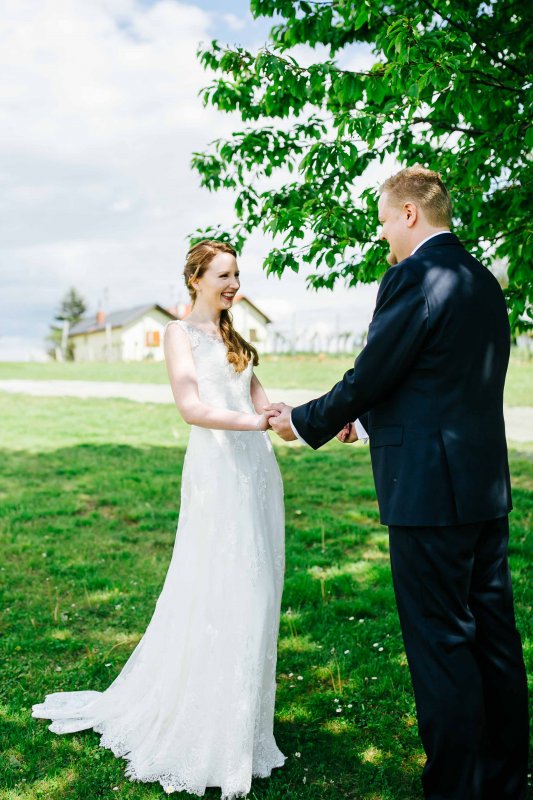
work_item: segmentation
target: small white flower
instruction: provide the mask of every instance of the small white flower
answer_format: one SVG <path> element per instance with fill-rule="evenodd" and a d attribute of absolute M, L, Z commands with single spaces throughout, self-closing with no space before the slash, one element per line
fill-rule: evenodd
<path fill-rule="evenodd" d="M 307 780 L 307 778 L 305 775 L 302 780 L 303 784 L 306 784 Z"/>
<path fill-rule="evenodd" d="M 293 672 L 289 673 L 288 677 L 291 678 L 293 677 L 293 673 L 291 673 Z"/>
<path fill-rule="evenodd" d="M 354 616 L 350 616 L 352 617 L 349 617 L 349 621 L 354 621 L 355 617 L 354 619 Z"/>
<path fill-rule="evenodd" d="M 350 709 L 352 708 L 352 704 L 351 703 L 346 706 Z"/>
<path fill-rule="evenodd" d="M 335 653 L 335 648 L 333 648 L 335 647 L 331 648 L 330 652 L 333 654 Z"/>
<path fill-rule="evenodd" d="M 361 623 L 364 623 L 365 620 L 362 618 L 358 620 L 360 624 Z"/>
<path fill-rule="evenodd" d="M 379 642 L 377 642 L 373 644 L 373 647 L 376 648 L 379 646 Z"/>
<path fill-rule="evenodd" d="M 336 710 L 336 713 L 341 713 L 342 711 L 342 707 L 339 706 Z"/>
<path fill-rule="evenodd" d="M 116 787 L 112 787 L 113 792 L 114 791 L 118 791 L 118 786 L 114 786 Z"/>
<path fill-rule="evenodd" d="M 370 679 L 375 680 L 377 680 L 377 678 L 378 677 L 374 676 Z"/>
<path fill-rule="evenodd" d="M 62 669 L 60 666 L 56 666 L 55 671 L 59 672 L 63 670 Z"/>
<path fill-rule="evenodd" d="M 383 652 L 384 648 L 383 647 L 379 647 L 378 650 L 378 652 Z"/>
<path fill-rule="evenodd" d="M 111 662 L 107 662 L 109 663 L 105 663 L 105 667 L 109 667 L 111 666 Z"/>
<path fill-rule="evenodd" d="M 297 678 L 297 680 L 302 681 L 303 681 L 303 676 L 299 675 Z"/>
<path fill-rule="evenodd" d="M 294 755 L 296 758 L 300 758 L 301 757 L 301 753 L 297 751 Z"/>
<path fill-rule="evenodd" d="M 349 654 L 350 652 L 350 650 L 348 649 L 344 651 L 344 654 Z"/>

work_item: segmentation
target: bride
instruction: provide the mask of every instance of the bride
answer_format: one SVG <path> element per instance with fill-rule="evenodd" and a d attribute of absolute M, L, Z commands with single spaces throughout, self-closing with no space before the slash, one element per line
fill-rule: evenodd
<path fill-rule="evenodd" d="M 240 284 L 235 250 L 219 241 L 202 241 L 189 250 L 184 273 L 194 307 L 188 319 L 167 324 L 164 343 L 167 368 L 175 402 L 184 420 L 192 426 L 183 468 L 180 513 L 172 558 L 151 622 L 117 678 L 105 691 L 78 691 L 49 693 L 44 702 L 33 706 L 32 716 L 54 720 L 48 728 L 58 735 L 92 728 L 101 735 L 100 745 L 128 761 L 126 776 L 136 781 L 159 782 L 167 793 L 183 791 L 202 796 L 208 786 L 220 787 L 222 799 L 247 795 L 253 776 L 265 777 L 286 761 L 273 736 L 276 654 L 284 565 L 284 516 L 282 480 L 267 432 L 269 416 L 262 411 L 269 401 L 252 368 L 258 363 L 257 351 L 234 330 L 229 310 Z"/>

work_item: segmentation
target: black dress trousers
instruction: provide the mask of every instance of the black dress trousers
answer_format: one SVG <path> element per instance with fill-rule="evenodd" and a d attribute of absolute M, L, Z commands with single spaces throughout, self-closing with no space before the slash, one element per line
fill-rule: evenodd
<path fill-rule="evenodd" d="M 520 638 L 515 625 L 511 579 L 507 556 L 509 519 L 505 517 L 467 525 L 428 527 L 390 527 L 390 554 L 393 579 L 405 647 L 413 683 L 420 734 L 427 756 L 422 782 L 427 800 L 525 800 L 527 789 L 528 724 L 526 675 Z"/>

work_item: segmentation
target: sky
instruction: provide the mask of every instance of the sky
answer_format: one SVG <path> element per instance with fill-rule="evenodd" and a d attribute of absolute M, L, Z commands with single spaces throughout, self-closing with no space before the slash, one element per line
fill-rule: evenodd
<path fill-rule="evenodd" d="M 0 0 L 0 71 L 3 77 L 0 92 L 0 360 L 40 359 L 44 353 L 44 339 L 63 294 L 73 285 L 87 301 L 91 315 L 105 302 L 109 311 L 152 302 L 167 306 L 187 298 L 181 277 L 189 233 L 200 227 L 234 222 L 231 195 L 201 189 L 198 175 L 190 167 L 191 153 L 240 128 L 240 119 L 203 106 L 197 92 L 211 80 L 196 58 L 197 44 L 215 39 L 257 50 L 267 39 L 272 19 L 252 20 L 247 3 L 240 0 L 197 0 L 191 3 L 163 0 Z M 267 278 L 260 267 L 271 242 L 258 232 L 249 243 L 240 259 L 242 290 L 281 327 L 320 325 L 334 329 L 363 331 L 369 324 L 377 290 L 376 285 L 316 292 L 306 289 L 305 273 Z M 354 65 L 371 63 L 370 52 L 355 47 L 346 57 Z M 301 46 L 296 54 L 304 63 L 320 56 Z"/>

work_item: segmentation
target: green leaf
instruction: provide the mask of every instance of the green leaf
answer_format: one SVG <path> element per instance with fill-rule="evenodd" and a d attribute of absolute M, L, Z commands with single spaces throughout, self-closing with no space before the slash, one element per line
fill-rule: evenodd
<path fill-rule="evenodd" d="M 368 21 L 369 15 L 368 10 L 364 4 L 361 4 L 361 6 L 353 24 L 352 31 L 357 31 L 365 25 Z"/>

